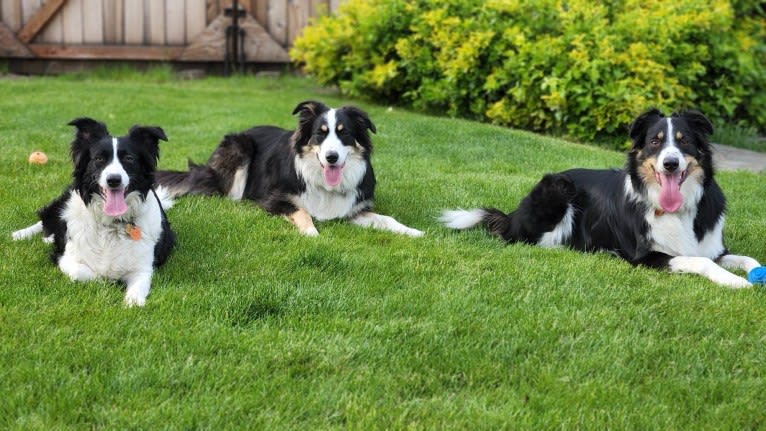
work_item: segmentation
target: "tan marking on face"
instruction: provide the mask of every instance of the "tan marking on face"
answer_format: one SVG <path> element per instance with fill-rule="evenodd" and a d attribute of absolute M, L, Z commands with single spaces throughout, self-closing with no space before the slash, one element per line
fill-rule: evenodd
<path fill-rule="evenodd" d="M 323 124 L 320 127 L 321 131 L 326 132 L 328 132 L 328 128 L 327 125 Z"/>
<path fill-rule="evenodd" d="M 686 181 L 693 180 L 702 185 L 704 178 L 704 171 L 696 159 L 688 155 L 684 157 L 687 163 L 687 177 Z"/>
<path fill-rule="evenodd" d="M 643 180 L 644 184 L 651 184 L 656 183 L 655 171 L 654 166 L 656 162 L 656 158 L 650 157 L 642 162 L 637 170 L 639 175 Z"/>
<path fill-rule="evenodd" d="M 343 124 L 339 124 L 337 127 L 337 131 L 340 132 L 344 129 L 344 125 Z"/>
<path fill-rule="evenodd" d="M 676 133 L 676 140 L 681 140 L 683 137 L 683 135 L 680 131 Z"/>
<path fill-rule="evenodd" d="M 661 140 L 664 138 L 664 131 L 660 131 L 657 136 L 658 139 Z"/>
<path fill-rule="evenodd" d="M 289 215 L 288 218 L 302 233 L 307 231 L 315 227 L 312 219 L 310 215 L 305 209 L 301 208 Z"/>

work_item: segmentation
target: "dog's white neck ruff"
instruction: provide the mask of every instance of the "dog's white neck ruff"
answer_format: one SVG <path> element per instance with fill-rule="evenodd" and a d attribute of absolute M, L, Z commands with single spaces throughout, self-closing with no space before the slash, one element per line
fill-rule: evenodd
<path fill-rule="evenodd" d="M 160 208 L 156 199 L 142 199 L 138 192 L 130 193 L 126 198 L 129 208 L 128 212 L 118 219 L 107 216 L 102 211 L 103 199 L 99 197 L 92 199 L 90 204 L 86 205 L 78 192 L 72 191 L 62 215 L 67 224 L 67 242 L 65 251 L 60 262 L 60 266 L 86 265 L 96 276 L 112 279 L 122 279 L 127 275 L 146 268 L 151 268 L 154 257 L 154 248 L 162 233 L 162 217 Z M 124 224 L 119 220 L 130 220 L 141 229 L 141 240 L 133 240 L 124 232 Z"/>
<path fill-rule="evenodd" d="M 295 156 L 295 162 L 296 173 L 304 182 L 307 189 L 294 200 L 293 204 L 308 211 L 311 216 L 318 220 L 328 220 L 348 217 L 356 214 L 370 203 L 362 202 L 357 204 L 358 188 L 366 173 L 367 165 L 362 156 L 354 151 L 349 152 L 343 169 L 341 182 L 336 186 L 332 187 L 327 185 L 322 173 L 323 169 L 320 163 L 316 152 L 314 150 Z"/>
<path fill-rule="evenodd" d="M 626 174 L 625 183 L 625 193 L 627 200 L 646 203 L 647 209 L 644 217 L 649 227 L 648 235 L 650 239 L 652 250 L 674 256 L 696 256 L 714 259 L 720 256 L 724 252 L 723 237 L 724 215 L 720 217 L 713 229 L 706 231 L 702 240 L 698 242 L 694 229 L 694 223 L 697 213 L 697 206 L 701 199 L 704 191 L 701 185 L 694 180 L 686 181 L 682 187 L 682 192 L 684 196 L 684 204 L 677 212 L 671 213 L 656 211 L 659 207 L 656 200 L 652 199 L 652 189 L 659 189 L 656 185 L 646 186 L 646 197 L 634 189 L 630 176 Z M 654 190 L 655 196 L 660 191 Z"/>

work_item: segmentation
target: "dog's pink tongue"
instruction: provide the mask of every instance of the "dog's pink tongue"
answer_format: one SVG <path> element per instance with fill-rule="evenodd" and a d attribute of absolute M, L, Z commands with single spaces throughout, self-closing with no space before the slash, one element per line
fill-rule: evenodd
<path fill-rule="evenodd" d="M 323 172 L 326 183 L 330 186 L 334 186 L 338 185 L 341 181 L 342 177 L 342 166 L 325 166 Z"/>
<path fill-rule="evenodd" d="M 106 201 L 104 205 L 103 211 L 106 215 L 114 217 L 123 215 L 128 209 L 125 199 L 125 188 L 114 190 L 107 188 L 105 189 Z"/>
<path fill-rule="evenodd" d="M 659 203 L 665 212 L 673 213 L 679 209 L 683 202 L 683 197 L 680 190 L 681 184 L 681 172 L 670 174 L 662 174 L 661 188 L 659 198 Z"/>

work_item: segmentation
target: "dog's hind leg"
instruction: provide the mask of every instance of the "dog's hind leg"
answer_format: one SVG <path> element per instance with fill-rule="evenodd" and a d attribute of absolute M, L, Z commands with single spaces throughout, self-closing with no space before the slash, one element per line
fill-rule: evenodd
<path fill-rule="evenodd" d="M 395 233 L 404 234 L 413 237 L 421 237 L 425 232 L 405 226 L 390 216 L 382 215 L 372 212 L 365 211 L 350 219 L 351 223 L 365 227 L 371 227 L 377 229 L 390 231 Z"/>

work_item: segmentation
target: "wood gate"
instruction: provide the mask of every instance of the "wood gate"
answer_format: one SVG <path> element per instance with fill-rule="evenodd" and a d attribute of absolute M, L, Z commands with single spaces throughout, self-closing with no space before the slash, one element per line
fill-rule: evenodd
<path fill-rule="evenodd" d="M 0 0 L 0 58 L 12 58 L 54 60 L 121 60 L 189 62 L 222 62 L 225 54 L 225 31 L 232 19 L 224 15 L 224 9 L 231 6 L 231 0 Z M 311 17 L 337 10 L 339 0 L 244 0 L 239 2 L 247 14 L 239 23 L 245 31 L 245 54 L 247 63 L 289 63 L 287 51 Z"/>

